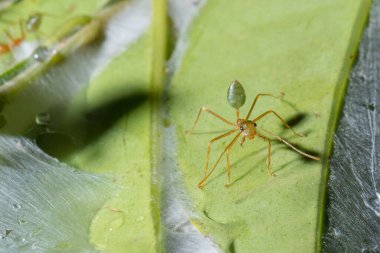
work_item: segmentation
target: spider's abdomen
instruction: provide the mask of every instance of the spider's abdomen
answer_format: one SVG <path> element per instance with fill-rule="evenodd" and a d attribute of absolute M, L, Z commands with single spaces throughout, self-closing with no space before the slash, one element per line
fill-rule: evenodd
<path fill-rule="evenodd" d="M 230 85 L 227 92 L 227 98 L 228 102 L 233 108 L 237 109 L 241 107 L 245 102 L 246 95 L 243 87 L 237 80 L 234 80 Z"/>

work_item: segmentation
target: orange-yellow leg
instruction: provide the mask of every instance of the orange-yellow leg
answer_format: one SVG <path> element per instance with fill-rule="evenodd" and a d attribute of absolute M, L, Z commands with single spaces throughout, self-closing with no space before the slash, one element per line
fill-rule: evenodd
<path fill-rule="evenodd" d="M 201 107 L 199 111 L 192 127 L 190 130 L 186 131 L 189 134 L 191 134 L 193 131 L 199 119 L 202 112 L 204 111 L 209 113 L 217 118 L 221 120 L 227 124 L 232 125 L 230 126 L 235 126 L 235 124 L 229 121 L 223 117 L 209 109 L 205 107 Z"/>
<path fill-rule="evenodd" d="M 269 134 L 275 138 L 279 141 L 280 141 L 285 144 L 291 148 L 295 151 L 304 156 L 314 160 L 320 160 L 320 157 L 314 156 L 306 153 L 298 149 L 294 146 L 285 140 L 281 137 L 274 134 L 262 128 L 260 128 L 260 129 Z"/>
<path fill-rule="evenodd" d="M 246 139 L 246 138 L 244 135 L 243 138 L 242 137 L 240 144 L 242 148 L 244 143 Z"/>
<path fill-rule="evenodd" d="M 23 22 L 22 20 L 19 20 L 20 32 L 21 33 L 20 36 L 20 41 L 22 41 L 26 39 L 26 34 L 24 29 Z"/>
<path fill-rule="evenodd" d="M 227 150 L 231 148 L 237 140 L 241 133 L 242 132 L 239 132 L 230 143 L 225 149 L 222 153 L 213 167 L 209 173 L 199 182 L 198 186 L 201 190 L 203 188 L 205 183 L 208 178 L 213 172 L 217 166 L 222 157 L 227 151 Z"/>
<path fill-rule="evenodd" d="M 275 176 L 275 174 L 271 172 L 270 166 L 271 164 L 271 140 L 268 138 L 264 136 L 259 134 L 259 137 L 263 139 L 264 141 L 268 142 L 268 147 L 267 164 L 267 172 L 268 176 Z"/>
<path fill-rule="evenodd" d="M 228 180 L 228 184 L 224 185 L 227 187 L 230 187 L 231 185 L 230 169 L 231 166 L 230 165 L 229 153 L 232 147 L 231 145 L 230 147 L 227 151 L 226 154 L 227 160 L 227 164 Z"/>
<path fill-rule="evenodd" d="M 204 170 L 204 176 L 206 176 L 208 167 L 209 159 L 210 154 L 211 144 L 216 141 L 225 137 L 226 137 L 236 131 L 236 129 L 232 130 L 228 132 L 214 138 L 210 141 L 209 140 L 207 153 L 206 160 L 206 164 Z"/>
<path fill-rule="evenodd" d="M 279 98 L 283 96 L 282 95 L 276 96 L 275 96 L 272 94 L 257 94 L 255 98 L 247 115 L 245 119 L 245 121 L 246 119 L 247 121 L 250 116 L 257 101 L 259 97 L 264 96 L 271 96 L 275 98 Z"/>
<path fill-rule="evenodd" d="M 274 111 L 273 110 L 269 110 L 265 112 L 254 119 L 253 118 L 253 122 L 257 122 L 258 121 L 269 114 L 272 113 L 279 118 L 284 125 L 286 127 L 291 130 L 294 134 L 300 136 L 300 137 L 304 137 L 304 135 L 302 134 L 300 134 L 294 131 L 281 116 Z"/>
<path fill-rule="evenodd" d="M 2 31 L 4 32 L 5 36 L 9 42 L 9 44 L 12 44 L 14 40 L 14 39 L 10 33 L 8 33 L 10 32 L 6 30 Z"/>
<path fill-rule="evenodd" d="M 271 167 L 271 140 L 268 140 L 270 139 L 264 137 L 264 138 L 268 143 L 268 148 L 267 163 L 267 172 L 268 176 L 275 176 L 275 174 L 271 172 L 270 165 Z"/>

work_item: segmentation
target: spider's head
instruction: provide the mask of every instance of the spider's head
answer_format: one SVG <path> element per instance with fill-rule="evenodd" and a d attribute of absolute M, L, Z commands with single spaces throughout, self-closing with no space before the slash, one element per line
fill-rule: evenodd
<path fill-rule="evenodd" d="M 241 119 L 238 119 L 236 125 L 236 127 L 243 135 L 244 136 L 250 139 L 253 139 L 256 134 L 256 130 L 255 130 L 257 126 L 253 121 Z"/>

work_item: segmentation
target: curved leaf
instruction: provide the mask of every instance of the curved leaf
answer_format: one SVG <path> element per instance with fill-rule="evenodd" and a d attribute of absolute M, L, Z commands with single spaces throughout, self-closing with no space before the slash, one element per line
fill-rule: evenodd
<path fill-rule="evenodd" d="M 203 233 L 214 238 L 224 251 L 239 252 L 312 252 L 320 249 L 320 237 L 322 222 L 324 192 L 327 173 L 327 156 L 330 150 L 331 138 L 348 74 L 369 7 L 369 1 L 338 1 L 283 2 L 253 1 L 208 1 L 194 25 L 190 35 L 190 44 L 182 63 L 172 82 L 173 87 L 171 109 L 171 120 L 176 125 L 179 167 L 186 192 L 189 194 L 197 214 L 193 221 Z M 268 116 L 260 122 L 259 126 L 278 134 L 305 150 L 315 151 L 324 157 L 323 163 L 304 160 L 300 155 L 285 148 L 283 144 L 273 143 L 271 160 L 272 170 L 277 176 L 268 179 L 266 171 L 267 144 L 259 139 L 245 143 L 242 149 L 237 143 L 231 152 L 232 170 L 232 187 L 224 188 L 227 181 L 225 157 L 208 180 L 203 192 L 196 187 L 202 179 L 208 140 L 229 130 L 229 126 L 204 112 L 196 129 L 197 134 L 186 136 L 185 131 L 191 128 L 193 116 L 201 106 L 206 106 L 230 120 L 235 121 L 235 112 L 227 105 L 226 94 L 228 83 L 235 79 L 239 80 L 245 88 L 248 102 L 242 109 L 244 116 L 257 93 L 287 94 L 284 99 L 260 98 L 253 112 L 254 117 L 271 108 L 287 119 L 302 118 L 301 122 L 295 126 L 295 131 L 307 133 L 307 138 L 297 138 L 283 128 L 277 118 Z M 212 144 L 211 155 L 211 166 L 233 137 Z"/>
<path fill-rule="evenodd" d="M 87 110 L 91 112 L 88 131 L 93 132 L 92 136 L 83 148 L 74 152 L 65 160 L 79 168 L 89 171 L 111 175 L 115 183 L 119 188 L 98 213 L 91 226 L 91 240 L 98 248 L 107 252 L 119 252 L 127 247 L 129 252 L 153 252 L 156 246 L 155 232 L 152 217 L 150 155 L 150 107 L 148 101 L 150 84 L 149 79 L 150 67 L 149 63 L 150 57 L 150 36 L 145 36 L 123 53 L 114 59 L 96 78 L 92 80 L 86 92 L 85 102 Z"/>

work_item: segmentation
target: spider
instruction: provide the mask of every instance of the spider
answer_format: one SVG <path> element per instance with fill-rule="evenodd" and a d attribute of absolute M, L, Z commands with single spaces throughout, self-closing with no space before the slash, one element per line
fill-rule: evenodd
<path fill-rule="evenodd" d="M 295 151 L 304 156 L 314 160 L 320 160 L 320 158 L 306 153 L 298 149 L 293 145 L 281 137 L 262 128 L 257 126 L 256 122 L 268 115 L 273 114 L 281 121 L 284 126 L 292 131 L 296 135 L 303 137 L 305 136 L 298 133 L 293 130 L 279 114 L 272 110 L 268 110 L 260 115 L 251 120 L 249 120 L 255 105 L 258 99 L 263 96 L 271 96 L 277 98 L 282 96 L 275 96 L 271 94 L 263 93 L 256 95 L 254 100 L 246 117 L 242 118 L 240 116 L 239 108 L 244 104 L 246 96 L 243 86 L 236 80 L 229 85 L 227 96 L 228 103 L 234 108 L 236 109 L 236 115 L 237 119 L 235 123 L 228 120 L 211 110 L 203 106 L 199 111 L 192 127 L 187 133 L 192 133 L 198 121 L 200 116 L 203 111 L 207 112 L 219 119 L 225 123 L 234 127 L 235 128 L 210 140 L 208 144 L 206 163 L 204 170 L 204 178 L 199 182 L 198 186 L 201 190 L 204 186 L 206 181 L 214 171 L 224 154 L 226 154 L 227 161 L 228 183 L 226 187 L 231 186 L 230 165 L 229 153 L 232 147 L 238 140 L 241 135 L 242 137 L 240 143 L 242 146 L 246 139 L 252 140 L 256 137 L 259 137 L 268 143 L 267 170 L 268 176 L 274 176 L 270 169 L 271 147 L 271 139 L 265 135 L 268 135 L 287 145 Z M 211 144 L 234 133 L 238 132 L 233 139 L 224 150 L 211 170 L 208 172 Z"/>

